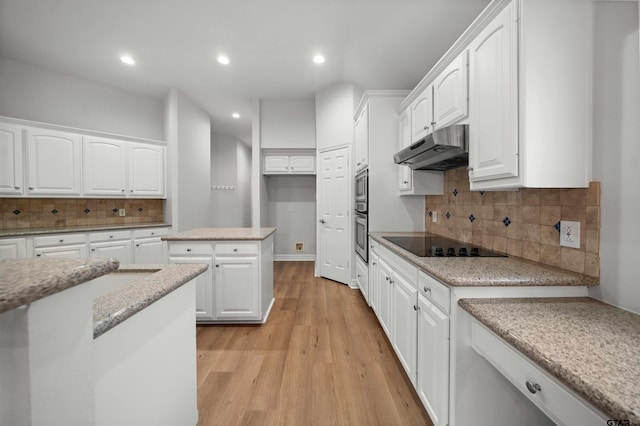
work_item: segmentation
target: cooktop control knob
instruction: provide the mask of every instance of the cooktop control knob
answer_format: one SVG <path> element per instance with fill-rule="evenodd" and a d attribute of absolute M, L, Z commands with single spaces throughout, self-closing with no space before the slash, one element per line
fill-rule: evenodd
<path fill-rule="evenodd" d="M 479 256 L 479 249 L 477 247 L 473 247 L 470 252 L 470 256 Z"/>
<path fill-rule="evenodd" d="M 467 255 L 467 249 L 465 247 L 461 247 L 458 252 L 458 256 L 466 257 Z"/>
<path fill-rule="evenodd" d="M 443 249 L 440 247 L 436 247 L 435 250 L 434 255 L 438 257 L 440 257 L 444 256 Z"/>
<path fill-rule="evenodd" d="M 447 249 L 447 256 L 456 256 L 455 248 L 451 247 Z"/>

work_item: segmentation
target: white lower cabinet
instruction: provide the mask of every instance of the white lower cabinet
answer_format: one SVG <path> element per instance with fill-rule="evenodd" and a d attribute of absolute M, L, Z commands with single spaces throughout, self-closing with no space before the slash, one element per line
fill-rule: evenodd
<path fill-rule="evenodd" d="M 132 252 L 131 233 L 128 229 L 124 231 L 100 232 L 90 233 L 88 237 L 89 243 L 89 256 L 100 258 L 114 258 L 118 260 L 121 265 L 132 263 Z"/>
<path fill-rule="evenodd" d="M 359 256 L 356 256 L 356 260 L 355 264 L 356 268 L 356 279 L 358 287 L 360 290 L 367 303 L 370 303 L 370 298 L 369 283 L 367 265 Z"/>
<path fill-rule="evenodd" d="M 391 286 L 392 275 L 393 273 L 389 266 L 385 263 L 382 257 L 379 260 L 378 269 L 378 278 L 380 299 L 379 304 L 378 317 L 380 324 L 390 341 L 392 341 L 390 323 L 391 325 L 392 316 L 393 290 Z"/>
<path fill-rule="evenodd" d="M 369 304 L 375 313 L 378 315 L 380 303 L 380 286 L 378 269 L 379 267 L 378 243 L 371 240 L 370 247 L 368 269 L 369 299 Z"/>
<path fill-rule="evenodd" d="M 260 323 L 265 321 L 273 303 L 273 236 L 261 241 L 226 241 L 222 242 L 210 241 L 193 242 L 181 240 L 169 240 L 169 263 L 205 263 L 209 265 L 208 271 L 197 278 L 196 285 L 196 321 L 200 323 Z"/>
<path fill-rule="evenodd" d="M 35 257 L 42 258 L 84 258 L 88 257 L 88 252 L 87 248 L 86 235 L 84 234 L 64 234 L 39 237 L 35 237 L 33 241 L 33 253 Z"/>
<path fill-rule="evenodd" d="M 167 243 L 160 238 L 169 234 L 169 228 L 153 228 L 151 229 L 142 229 L 133 231 L 133 261 L 137 264 L 163 264 L 167 263 Z"/>
<path fill-rule="evenodd" d="M 10 239 L 0 239 L 0 260 L 7 259 L 26 258 L 26 238 L 12 238 Z"/>
<path fill-rule="evenodd" d="M 449 317 L 433 304 L 421 293 L 418 297 L 417 352 L 417 372 L 416 391 L 435 426 L 442 426 L 448 424 L 449 366 Z"/>
<path fill-rule="evenodd" d="M 411 282 L 395 272 L 392 281 L 393 300 L 392 333 L 392 344 L 395 351 L 410 380 L 415 386 L 416 380 L 416 351 L 417 313 L 417 293 L 416 282 Z"/>

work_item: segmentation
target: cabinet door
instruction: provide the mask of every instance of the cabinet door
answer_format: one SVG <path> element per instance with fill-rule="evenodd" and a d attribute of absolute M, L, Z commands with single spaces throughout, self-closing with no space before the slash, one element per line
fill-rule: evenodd
<path fill-rule="evenodd" d="M 411 125 L 410 116 L 407 111 L 400 117 L 399 124 L 399 150 L 403 149 L 411 144 Z M 410 191 L 412 188 L 412 171 L 408 166 L 398 165 L 399 177 L 399 191 Z"/>
<path fill-rule="evenodd" d="M 291 173 L 304 174 L 311 174 L 315 173 L 315 156 L 299 155 L 292 155 L 289 159 L 289 164 Z"/>
<path fill-rule="evenodd" d="M 23 194 L 24 190 L 23 185 L 23 157 L 22 128 L 15 125 L 0 123 L 0 194 L 15 195 Z"/>
<path fill-rule="evenodd" d="M 468 116 L 468 80 L 467 51 L 465 50 L 445 68 L 442 72 L 435 80 L 433 84 L 434 111 L 433 113 L 434 129 L 450 125 Z"/>
<path fill-rule="evenodd" d="M 379 309 L 380 292 L 379 275 L 378 269 L 379 265 L 379 259 L 378 255 L 371 251 L 369 253 L 368 273 L 369 281 L 369 303 L 374 312 L 378 315 Z"/>
<path fill-rule="evenodd" d="M 367 266 L 361 258 L 358 255 L 356 258 L 356 279 L 360 290 L 365 300 L 369 303 L 369 299 L 370 297 L 369 292 L 369 288 Z"/>
<path fill-rule="evenodd" d="M 16 238 L 14 239 L 0 239 L 0 260 L 5 259 L 9 259 L 26 258 L 26 239 L 22 238 Z"/>
<path fill-rule="evenodd" d="M 518 177 L 518 130 L 517 119 L 518 115 L 517 94 L 517 16 L 515 2 L 511 2 L 477 37 L 470 45 L 469 50 L 470 59 L 469 64 L 470 105 L 469 118 L 469 150 L 470 181 L 477 181 L 495 178 Z"/>
<path fill-rule="evenodd" d="M 127 240 L 125 241 L 115 241 L 96 243 L 90 243 L 89 248 L 89 256 L 99 258 L 114 258 L 118 260 L 121 265 L 132 263 L 132 249 L 131 240 Z"/>
<path fill-rule="evenodd" d="M 395 351 L 410 380 L 415 386 L 416 380 L 416 367 L 417 313 L 417 289 L 414 283 L 409 282 L 399 275 L 394 273 L 392 280 L 393 298 L 392 319 L 392 340 Z"/>
<path fill-rule="evenodd" d="M 195 315 L 196 321 L 210 321 L 215 319 L 213 292 L 213 287 L 212 256 L 203 255 L 190 257 L 184 256 L 169 257 L 169 263 L 174 264 L 207 264 L 208 268 L 205 272 L 195 278 L 196 298 L 196 310 Z"/>
<path fill-rule="evenodd" d="M 448 422 L 449 372 L 449 318 L 423 296 L 419 294 L 418 299 L 419 309 L 418 313 L 417 382 L 416 386 L 417 392 L 435 426 L 445 426 Z"/>
<path fill-rule="evenodd" d="M 127 187 L 126 174 L 126 142 L 106 139 L 87 137 L 83 137 L 84 159 L 84 191 L 85 195 L 106 195 L 125 196 Z"/>
<path fill-rule="evenodd" d="M 166 196 L 165 191 L 165 147 L 148 144 L 135 143 L 131 143 L 129 151 L 129 195 L 133 197 L 146 197 L 163 198 Z"/>
<path fill-rule="evenodd" d="M 79 135 L 27 127 L 28 188 L 28 194 L 35 195 L 81 195 L 81 139 Z"/>
<path fill-rule="evenodd" d="M 355 153 L 356 171 L 363 169 L 368 165 L 369 133 L 369 104 L 367 103 L 363 108 L 358 118 L 355 123 Z"/>
<path fill-rule="evenodd" d="M 147 238 L 134 240 L 133 255 L 133 262 L 137 264 L 167 264 L 167 259 L 166 242 L 157 237 L 158 238 Z"/>
<path fill-rule="evenodd" d="M 244 257 L 216 257 L 215 268 L 215 307 L 216 319 L 222 320 L 261 319 L 260 306 L 260 282 L 258 257 L 248 256 Z"/>
<path fill-rule="evenodd" d="M 391 279 L 392 281 L 392 272 L 389 266 L 380 259 L 379 258 L 378 281 L 380 289 L 380 295 L 379 304 L 380 308 L 378 317 L 381 325 L 386 334 L 389 338 L 392 342 L 391 334 L 392 308 L 392 300 L 393 296 Z"/>
<path fill-rule="evenodd" d="M 88 258 L 87 247 L 86 243 L 81 245 L 72 245 L 55 247 L 37 248 L 34 251 L 36 257 L 41 258 Z"/>
<path fill-rule="evenodd" d="M 280 174 L 289 173 L 289 155 L 268 155 L 264 157 L 264 173 L 278 173 Z"/>
<path fill-rule="evenodd" d="M 411 105 L 411 142 L 417 142 L 432 132 L 433 112 L 433 86 L 431 85 L 426 89 L 415 99 Z"/>

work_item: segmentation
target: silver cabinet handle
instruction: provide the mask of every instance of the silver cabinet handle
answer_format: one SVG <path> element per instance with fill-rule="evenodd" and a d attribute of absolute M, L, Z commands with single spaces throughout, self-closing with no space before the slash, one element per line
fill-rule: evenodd
<path fill-rule="evenodd" d="M 536 392 L 541 391 L 541 388 L 539 384 L 537 383 L 533 383 L 529 381 L 525 381 L 527 382 L 525 383 L 528 390 L 533 394 L 538 393 Z"/>
<path fill-rule="evenodd" d="M 218 268 L 220 267 L 220 264 L 216 264 L 215 267 Z"/>
<path fill-rule="evenodd" d="M 60 244 L 61 243 L 65 241 L 62 239 L 59 240 Z"/>
<path fill-rule="evenodd" d="M 238 248 L 234 248 L 233 250 L 234 252 L 238 252 Z"/>
<path fill-rule="evenodd" d="M 377 265 L 376 262 L 372 262 L 372 265 L 375 266 Z"/>
<path fill-rule="evenodd" d="M 39 253 L 35 255 L 38 257 L 41 257 L 41 253 Z"/>
<path fill-rule="evenodd" d="M 403 184 L 408 184 L 408 181 L 404 180 L 406 181 L 403 181 Z"/>
<path fill-rule="evenodd" d="M 114 239 L 112 238 L 115 236 L 111 235 L 109 237 L 110 239 Z"/>
<path fill-rule="evenodd" d="M 136 244 L 136 247 L 139 247 L 140 245 L 141 244 Z"/>
<path fill-rule="evenodd" d="M 432 127 L 435 127 L 436 123 L 435 121 L 432 121 L 431 124 Z"/>
<path fill-rule="evenodd" d="M 155 232 L 151 232 L 151 235 L 155 235 Z"/>
<path fill-rule="evenodd" d="M 14 189 L 18 190 L 19 188 L 20 190 L 20 186 L 14 186 Z"/>
<path fill-rule="evenodd" d="M 424 286 L 423 288 L 424 292 L 429 293 L 431 292 L 431 288 L 429 287 Z"/>
<path fill-rule="evenodd" d="M 130 190 L 131 193 L 135 192 L 133 191 L 135 190 Z"/>
<path fill-rule="evenodd" d="M 422 128 L 425 130 L 426 130 L 430 127 L 427 125 L 426 125 Z"/>
<path fill-rule="evenodd" d="M 29 190 L 34 190 L 34 187 L 28 187 Z"/>
<path fill-rule="evenodd" d="M 191 248 L 187 248 L 186 250 L 187 252 L 191 252 Z"/>
<path fill-rule="evenodd" d="M 389 281 L 391 279 L 387 276 L 385 277 L 386 281 Z"/>
<path fill-rule="evenodd" d="M 417 311 L 418 310 L 418 306 L 417 305 L 413 305 L 414 310 Z"/>
<path fill-rule="evenodd" d="M 92 248 L 91 251 L 94 252 L 97 250 L 94 248 Z"/>
<path fill-rule="evenodd" d="M 323 219 L 320 219 L 319 222 L 323 224 L 327 222 Z"/>
<path fill-rule="evenodd" d="M 121 192 L 125 192 L 125 189 L 122 189 Z"/>

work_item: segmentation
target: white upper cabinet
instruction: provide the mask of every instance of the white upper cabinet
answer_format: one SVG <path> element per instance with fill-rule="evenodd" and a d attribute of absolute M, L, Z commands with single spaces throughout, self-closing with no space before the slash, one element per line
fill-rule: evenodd
<path fill-rule="evenodd" d="M 489 178 L 518 177 L 518 143 L 517 120 L 518 113 L 517 96 L 517 32 L 516 21 L 517 17 L 515 4 L 511 3 L 476 37 L 469 47 L 470 57 L 470 116 L 469 120 L 470 130 L 469 142 L 470 148 L 470 178 L 472 182 Z"/>
<path fill-rule="evenodd" d="M 264 173 L 285 174 L 289 173 L 289 155 L 264 155 Z"/>
<path fill-rule="evenodd" d="M 129 143 L 129 193 L 130 197 L 165 198 L 165 147 L 155 145 L 139 143 Z"/>
<path fill-rule="evenodd" d="M 355 156 L 356 172 L 366 168 L 369 162 L 369 105 L 367 102 L 362 108 L 355 122 Z"/>
<path fill-rule="evenodd" d="M 435 80 L 433 84 L 433 128 L 441 128 L 455 123 L 467 117 L 468 113 L 468 72 L 467 51 L 465 50 L 444 69 Z"/>
<path fill-rule="evenodd" d="M 568 188 L 588 186 L 592 171 L 592 106 L 593 78 L 589 68 L 593 61 L 593 14 L 594 2 L 583 1 L 545 2 L 529 0 L 513 1 L 506 5 L 472 41 L 469 46 L 470 100 L 469 123 L 470 144 L 469 163 L 471 169 L 469 174 L 472 190 L 492 190 L 525 187 L 544 188 L 555 187 Z"/>
<path fill-rule="evenodd" d="M 410 115 L 406 112 L 400 116 L 399 123 L 399 149 L 401 150 L 411 144 L 411 126 Z M 398 174 L 399 178 L 399 183 L 398 187 L 400 191 L 410 191 L 413 189 L 412 176 L 413 178 L 411 169 L 407 166 L 400 165 Z"/>
<path fill-rule="evenodd" d="M 127 166 L 126 142 L 101 138 L 89 137 L 83 137 L 84 148 L 84 191 L 85 195 L 126 196 L 127 182 L 126 164 Z"/>
<path fill-rule="evenodd" d="M 23 182 L 23 155 L 22 132 L 22 127 L 10 124 L 0 123 L 0 194 L 7 195 L 20 195 L 24 193 Z"/>
<path fill-rule="evenodd" d="M 78 195 L 82 194 L 81 187 L 82 176 L 81 169 L 82 164 L 81 151 L 81 136 L 76 134 L 28 127 L 26 128 L 27 136 L 28 182 L 28 194 L 49 196 L 56 195 Z"/>
<path fill-rule="evenodd" d="M 287 150 L 284 152 L 277 150 L 273 151 L 269 150 L 264 150 L 263 155 L 264 163 L 263 174 L 267 175 L 271 174 L 275 175 L 292 174 L 315 174 L 315 156 L 313 152 L 309 150 L 299 150 L 295 151 Z"/>
<path fill-rule="evenodd" d="M 420 95 L 418 95 L 411 105 L 411 143 L 416 142 L 422 139 L 433 131 L 433 125 L 435 124 L 433 120 L 433 86 L 429 85 Z"/>

